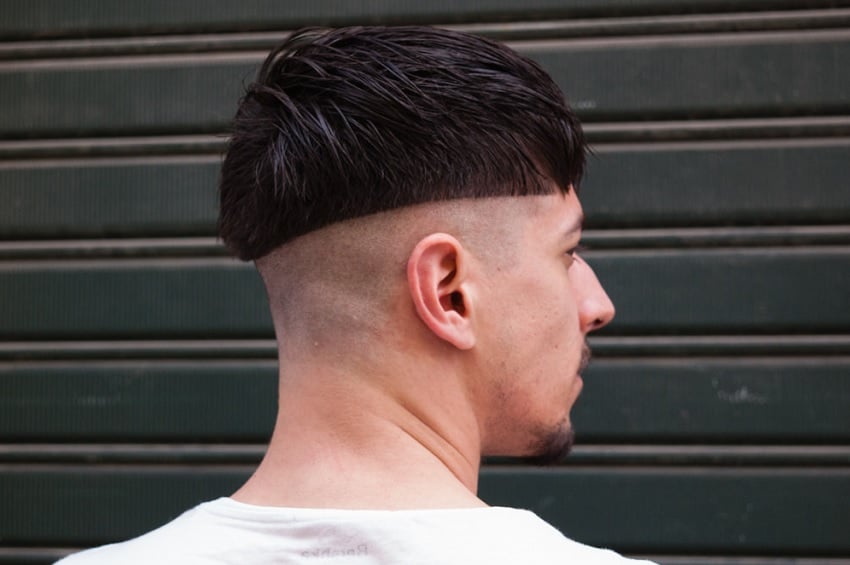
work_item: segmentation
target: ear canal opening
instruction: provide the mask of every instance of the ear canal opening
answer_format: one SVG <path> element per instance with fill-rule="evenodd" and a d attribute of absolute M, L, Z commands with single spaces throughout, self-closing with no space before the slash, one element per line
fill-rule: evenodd
<path fill-rule="evenodd" d="M 465 313 L 465 307 L 462 294 L 456 291 L 450 295 L 452 308 L 457 312 L 462 315 Z"/>

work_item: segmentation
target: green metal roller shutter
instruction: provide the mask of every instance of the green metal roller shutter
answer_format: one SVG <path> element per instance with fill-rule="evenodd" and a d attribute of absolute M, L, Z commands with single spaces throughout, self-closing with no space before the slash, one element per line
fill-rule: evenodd
<path fill-rule="evenodd" d="M 539 60 L 556 78 L 585 121 L 595 151 L 581 196 L 589 219 L 587 255 L 618 307 L 618 320 L 591 341 L 596 355 L 574 414 L 580 443 L 570 461 L 552 469 L 536 469 L 508 460 L 489 460 L 482 471 L 481 493 L 490 503 L 530 507 L 579 540 L 677 565 L 736 563 L 755 565 L 850 563 L 850 119 L 850 2 L 760 0 L 504 0 L 346 3 L 340 2 L 143 2 L 33 0 L 0 4 L 0 563 L 48 563 L 71 550 L 130 537 L 166 521 L 197 502 L 232 492 L 259 460 L 273 423 L 276 373 L 272 329 L 255 272 L 227 257 L 215 239 L 215 183 L 226 127 L 241 89 L 269 48 L 287 31 L 304 24 L 417 23 L 449 25 L 498 38 Z"/>

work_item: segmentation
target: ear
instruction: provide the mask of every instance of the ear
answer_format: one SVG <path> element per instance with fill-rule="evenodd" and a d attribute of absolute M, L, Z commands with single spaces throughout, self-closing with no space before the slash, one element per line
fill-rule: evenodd
<path fill-rule="evenodd" d="M 427 327 L 438 337 L 463 350 L 471 349 L 475 343 L 475 337 L 471 322 L 471 293 L 468 279 L 469 263 L 469 256 L 460 243 L 452 236 L 442 233 L 436 233 L 427 236 L 418 242 L 409 258 L 407 268 L 407 277 L 410 293 L 418 315 Z"/>

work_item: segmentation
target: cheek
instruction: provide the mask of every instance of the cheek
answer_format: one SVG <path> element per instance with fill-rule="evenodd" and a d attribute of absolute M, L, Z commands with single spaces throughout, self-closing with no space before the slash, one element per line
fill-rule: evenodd
<path fill-rule="evenodd" d="M 579 330 L 578 311 L 572 285 L 564 265 L 557 264 L 548 269 L 519 269 L 513 277 L 506 277 L 490 288 L 487 305 L 481 313 L 481 329 L 492 371 L 508 381 L 550 378 L 552 371 L 568 367 L 576 349 L 580 350 L 583 341 Z"/>
<path fill-rule="evenodd" d="M 560 276 L 530 277 L 514 285 L 510 292 L 499 297 L 494 305 L 493 316 L 488 318 L 488 331 L 498 338 L 498 356 L 526 369 L 546 362 L 547 358 L 561 354 L 569 354 L 580 340 L 578 309 L 571 285 L 562 272 Z"/>
<path fill-rule="evenodd" d="M 538 285 L 535 303 L 528 321 L 528 333 L 538 339 L 540 348 L 549 350 L 555 353 L 559 351 L 568 351 L 573 346 L 579 326 L 579 318 L 575 298 L 569 285 L 560 285 L 556 287 Z"/>

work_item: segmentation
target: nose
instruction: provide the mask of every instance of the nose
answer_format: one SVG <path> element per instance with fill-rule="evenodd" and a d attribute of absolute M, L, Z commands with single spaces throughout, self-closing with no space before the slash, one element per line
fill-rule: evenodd
<path fill-rule="evenodd" d="M 600 329 L 612 321 L 615 314 L 615 307 L 596 276 L 593 269 L 581 258 L 574 266 L 579 268 L 575 270 L 574 288 L 577 294 L 577 303 L 579 314 L 579 321 L 582 332 L 586 334 Z"/>

